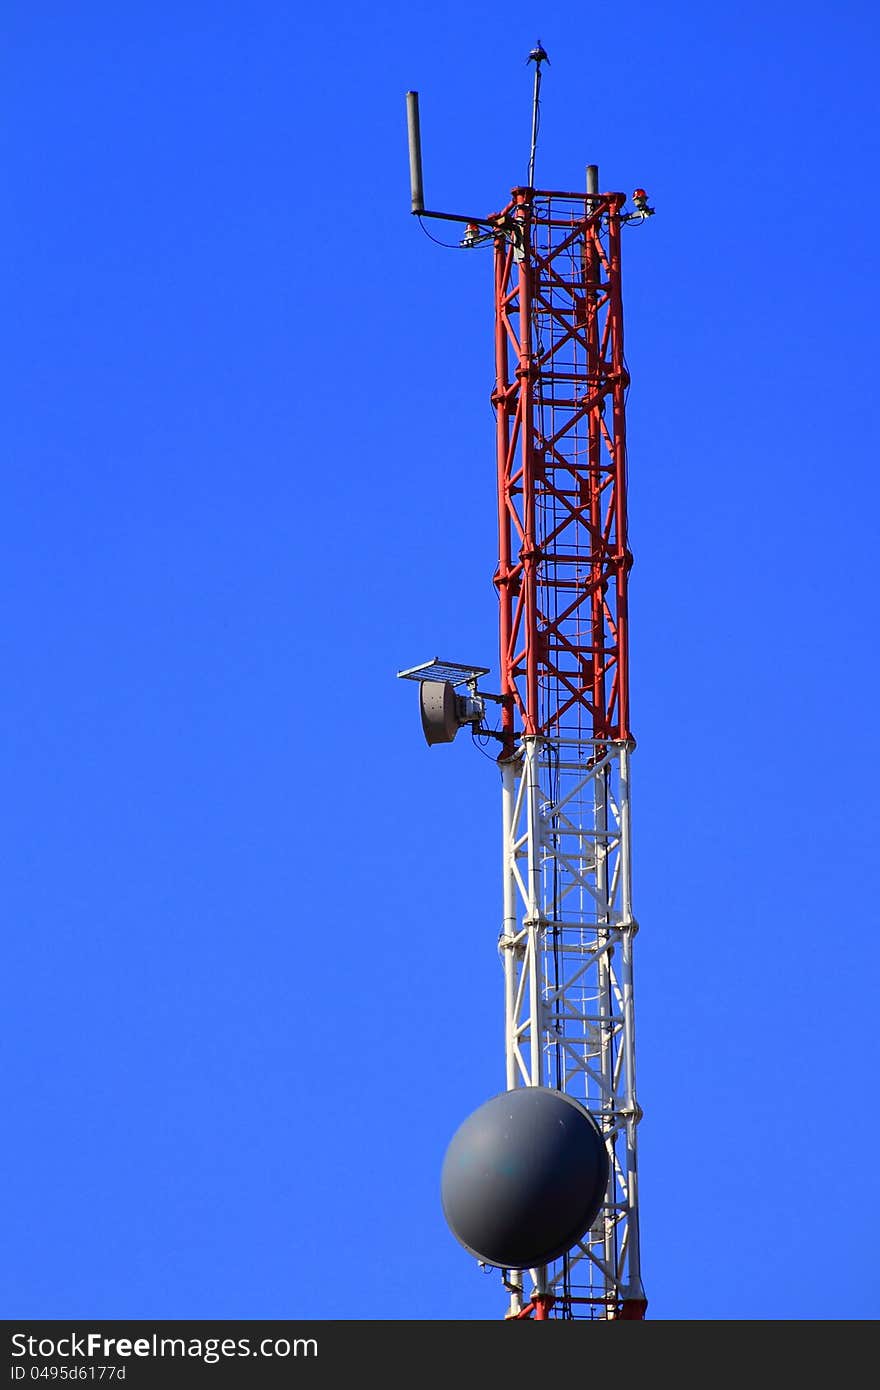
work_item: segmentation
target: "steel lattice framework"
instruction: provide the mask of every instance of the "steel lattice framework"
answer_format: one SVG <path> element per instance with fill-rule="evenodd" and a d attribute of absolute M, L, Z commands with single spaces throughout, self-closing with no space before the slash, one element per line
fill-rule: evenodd
<path fill-rule="evenodd" d="M 586 1105 L 603 1132 L 612 1164 L 608 1191 L 592 1228 L 568 1254 L 548 1268 L 531 1271 L 531 1289 L 515 1271 L 504 1276 L 511 1295 L 508 1317 L 639 1318 L 645 1313 L 639 1254 L 635 1061 L 630 833 L 630 757 L 634 744 L 629 723 L 627 583 L 632 558 L 627 543 L 625 398 L 629 381 L 624 358 L 620 255 L 624 194 L 544 192 L 522 187 L 493 222 L 495 247 L 495 335 L 499 560 L 495 578 L 500 608 L 504 914 L 500 944 L 504 962 L 507 1087 L 543 1085 L 557 1088 Z"/>

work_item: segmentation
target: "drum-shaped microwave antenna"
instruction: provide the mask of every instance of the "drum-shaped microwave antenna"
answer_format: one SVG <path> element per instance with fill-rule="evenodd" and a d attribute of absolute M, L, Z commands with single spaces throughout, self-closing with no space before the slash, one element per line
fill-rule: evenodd
<path fill-rule="evenodd" d="M 461 725 L 458 708 L 459 700 L 450 681 L 421 681 L 420 686 L 420 708 L 422 727 L 428 745 L 452 742 Z"/>
<path fill-rule="evenodd" d="M 487 668 L 446 661 L 436 657 L 430 661 L 397 673 L 400 678 L 420 681 L 419 699 L 422 729 L 428 745 L 451 743 L 459 729 L 466 724 L 479 725 L 485 712 L 484 700 L 477 690 L 478 679 L 489 672 Z M 467 686 L 467 694 L 456 694 L 456 686 Z"/>

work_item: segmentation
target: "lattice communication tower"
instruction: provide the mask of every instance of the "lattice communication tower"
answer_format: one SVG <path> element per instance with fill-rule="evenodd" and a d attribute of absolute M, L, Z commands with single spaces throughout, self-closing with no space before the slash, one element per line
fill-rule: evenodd
<path fill-rule="evenodd" d="M 491 1120 L 468 1130 L 446 1161 L 483 1162 L 482 1178 L 462 1198 L 459 1178 L 451 1175 L 446 1214 L 457 1238 L 483 1262 L 498 1267 L 508 1294 L 506 1317 L 621 1319 L 645 1317 L 640 1260 L 633 953 L 637 925 L 632 903 L 630 765 L 634 745 L 629 703 L 629 658 L 626 407 L 629 378 L 625 357 L 621 267 L 622 231 L 653 214 L 645 193 L 600 192 L 597 166 L 587 165 L 584 191 L 550 191 L 533 186 L 542 47 L 532 53 L 535 64 L 535 113 L 528 186 L 515 187 L 503 209 L 482 219 L 428 211 L 424 206 L 417 92 L 407 93 L 413 214 L 466 224 L 461 246 L 493 243 L 496 442 L 500 691 L 488 696 L 478 688 L 486 669 L 436 661 L 397 674 L 420 680 L 423 730 L 429 743 L 450 741 L 466 723 L 498 739 L 503 831 L 502 928 L 506 1094 L 535 1087 L 576 1103 L 602 1137 L 604 1187 L 586 1210 L 575 1200 L 573 1239 L 560 1254 L 556 1206 L 566 1156 L 538 1150 L 534 1120 L 525 1137 Z M 526 1145 L 526 1174 L 518 1190 L 497 1197 L 508 1205 L 473 1236 L 509 1165 L 498 1144 Z M 541 1229 L 544 1210 L 553 1232 L 514 1265 L 504 1263 L 520 1228 Z M 500 710 L 499 728 L 487 730 L 486 699 Z"/>

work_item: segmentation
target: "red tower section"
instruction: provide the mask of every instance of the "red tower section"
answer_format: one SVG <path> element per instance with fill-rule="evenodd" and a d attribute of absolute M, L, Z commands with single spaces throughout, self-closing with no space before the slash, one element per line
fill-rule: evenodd
<path fill-rule="evenodd" d="M 629 739 L 627 580 L 632 558 L 627 546 L 625 400 L 628 378 L 624 359 L 620 256 L 622 194 L 570 194 L 517 189 L 499 218 L 495 249 L 495 337 L 499 550 L 495 582 L 499 592 L 502 694 L 508 696 L 503 721 L 509 749 L 517 728 L 527 735 L 573 733 L 579 737 Z"/>

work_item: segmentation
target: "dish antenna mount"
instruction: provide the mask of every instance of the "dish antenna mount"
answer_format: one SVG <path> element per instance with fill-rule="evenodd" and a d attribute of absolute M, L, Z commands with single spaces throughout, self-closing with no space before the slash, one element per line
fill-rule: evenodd
<path fill-rule="evenodd" d="M 477 727 L 485 715 L 485 699 L 478 691 L 478 679 L 487 674 L 490 669 L 445 661 L 435 656 L 431 661 L 396 673 L 399 678 L 419 681 L 419 698 L 422 729 L 428 745 L 452 742 L 460 728 L 467 724 Z M 468 694 L 460 694 L 455 690 L 459 686 L 466 686 Z"/>

